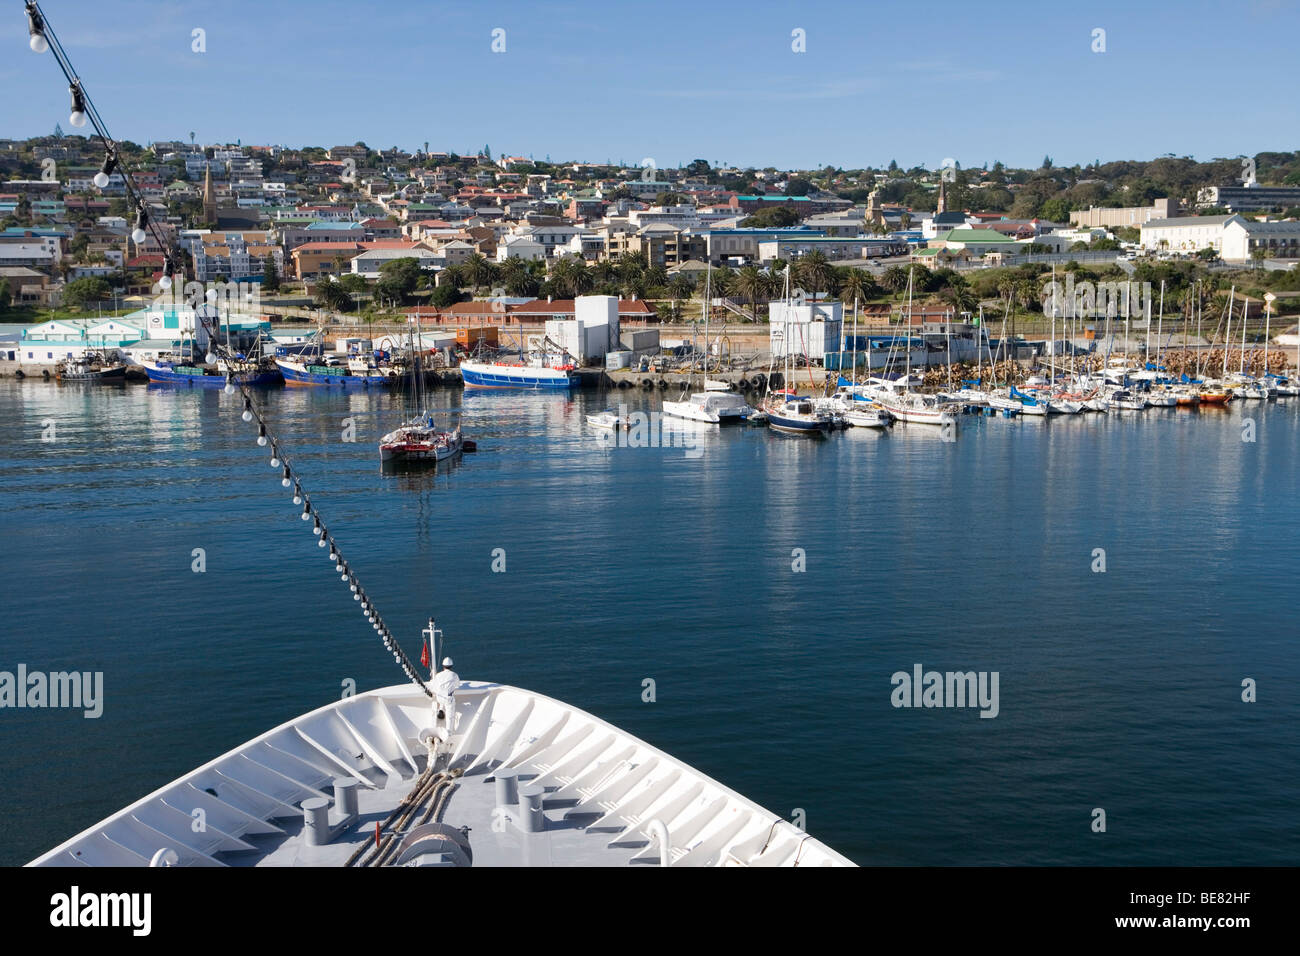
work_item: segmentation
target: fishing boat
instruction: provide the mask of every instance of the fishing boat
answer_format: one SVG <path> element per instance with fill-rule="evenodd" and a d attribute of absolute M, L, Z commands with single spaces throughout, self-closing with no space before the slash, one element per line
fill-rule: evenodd
<path fill-rule="evenodd" d="M 539 390 L 570 390 L 580 383 L 573 364 L 548 364 L 539 356 L 525 362 L 513 363 L 494 361 L 463 360 L 459 365 L 465 388 L 509 388 Z"/>
<path fill-rule="evenodd" d="M 585 418 L 588 424 L 594 427 L 608 429 L 629 428 L 629 419 L 625 416 L 621 416 L 614 410 L 607 409 L 600 412 L 586 415 Z"/>
<path fill-rule="evenodd" d="M 236 367 L 238 363 L 227 366 L 219 366 L 214 363 L 195 364 L 191 365 L 162 360 L 141 362 L 150 383 L 209 388 L 224 388 L 232 377 L 245 385 L 256 387 L 266 387 L 280 385 L 284 380 L 275 368 L 255 367 L 245 371 Z"/>
<path fill-rule="evenodd" d="M 55 371 L 57 380 L 61 382 L 78 383 L 109 383 L 125 381 L 126 365 L 122 363 L 109 361 L 98 352 L 88 352 L 79 357 L 67 357 L 57 363 Z"/>
<path fill-rule="evenodd" d="M 276 357 L 275 363 L 289 386 L 339 387 L 347 389 L 371 389 L 388 388 L 400 385 L 404 377 L 405 368 L 393 362 L 386 351 L 370 357 L 354 355 L 345 359 L 321 358 L 314 362 L 305 358 Z"/>

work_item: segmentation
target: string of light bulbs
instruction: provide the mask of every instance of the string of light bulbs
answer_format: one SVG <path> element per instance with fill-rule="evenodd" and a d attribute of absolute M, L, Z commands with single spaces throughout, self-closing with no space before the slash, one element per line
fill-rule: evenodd
<path fill-rule="evenodd" d="M 337 546 L 308 495 L 299 476 L 269 428 L 263 411 L 257 406 L 243 376 L 252 366 L 221 343 L 207 309 L 195 306 L 195 314 L 208 335 L 207 362 L 223 361 L 227 371 L 224 392 L 231 396 L 238 390 L 243 400 L 242 420 L 257 425 L 257 445 L 270 448 L 270 467 L 279 471 L 283 488 L 292 488 L 292 504 L 302 507 L 301 520 L 309 523 L 319 548 L 328 548 L 328 558 L 343 583 L 347 584 L 360 609 L 406 676 L 432 699 L 433 694 L 398 643 Z M 164 290 L 171 289 L 177 259 L 165 235 L 150 217 L 143 196 L 129 171 L 122 163 L 118 148 L 36 0 L 26 0 L 30 50 L 38 54 L 51 52 L 69 84 L 71 107 L 69 122 L 75 127 L 83 127 L 89 120 L 105 149 L 105 159 L 93 181 L 100 189 L 107 186 L 114 171 L 121 175 L 128 196 L 137 212 L 131 239 L 139 246 L 151 233 L 164 253 L 163 273 L 158 285 Z"/>

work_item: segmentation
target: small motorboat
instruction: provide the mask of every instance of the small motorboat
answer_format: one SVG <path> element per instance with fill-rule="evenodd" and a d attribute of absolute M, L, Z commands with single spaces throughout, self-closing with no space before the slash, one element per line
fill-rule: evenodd
<path fill-rule="evenodd" d="M 629 428 L 629 419 L 625 416 L 621 417 L 613 410 L 608 409 L 597 413 L 585 415 L 587 423 L 594 427 L 608 429 Z"/>

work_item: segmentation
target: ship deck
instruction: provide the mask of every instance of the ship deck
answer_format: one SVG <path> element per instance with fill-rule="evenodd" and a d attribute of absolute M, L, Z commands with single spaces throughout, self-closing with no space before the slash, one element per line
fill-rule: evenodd
<path fill-rule="evenodd" d="M 275 728 L 136 802 L 32 862 L 40 866 L 148 866 L 302 866 L 403 865 L 411 866 L 852 865 L 849 861 L 788 822 L 664 753 L 585 712 L 538 694 L 495 683 L 463 682 L 455 694 L 452 725 L 438 728 L 431 699 L 412 685 L 398 685 L 342 699 Z M 404 805 L 415 790 L 425 799 Z"/>

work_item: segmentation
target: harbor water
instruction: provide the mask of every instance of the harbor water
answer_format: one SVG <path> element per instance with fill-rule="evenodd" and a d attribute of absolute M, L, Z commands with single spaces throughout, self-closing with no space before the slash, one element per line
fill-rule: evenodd
<path fill-rule="evenodd" d="M 1300 628 L 1300 399 L 1036 420 L 963 418 L 955 442 L 923 424 L 802 439 L 747 425 L 698 429 L 654 443 L 590 428 L 584 415 L 625 402 L 630 412 L 658 410 L 660 392 L 433 394 L 434 410 L 460 420 L 479 451 L 435 472 L 383 474 L 375 442 L 402 419 L 400 396 L 284 388 L 263 393 L 271 422 L 346 558 L 413 660 L 427 619 L 435 616 L 460 675 L 522 686 L 586 709 L 692 765 L 863 864 L 1294 865 L 1300 840 Z M 103 672 L 102 716 L 69 709 L 2 708 L 0 864 L 20 864 L 195 767 L 340 694 L 404 680 L 311 535 L 232 396 L 152 386 L 90 387 L 0 380 L 0 573 L 7 605 L 0 670 Z M 997 673 L 997 707 L 896 707 L 894 674 L 923 671 Z"/>

